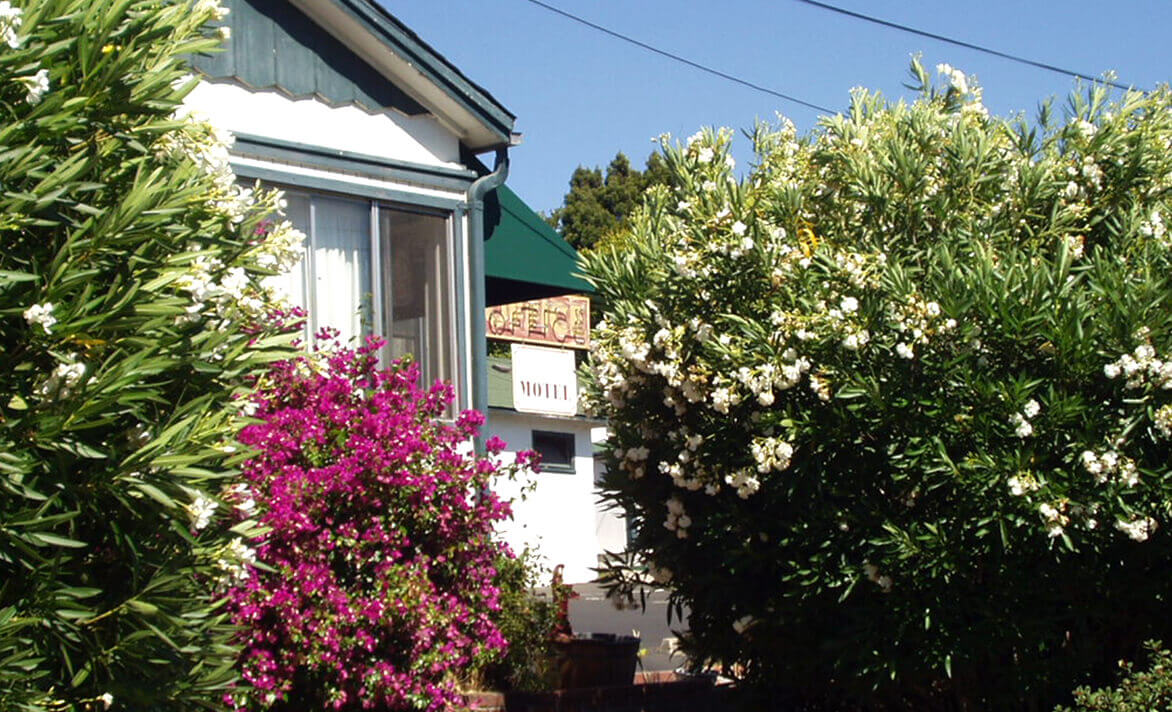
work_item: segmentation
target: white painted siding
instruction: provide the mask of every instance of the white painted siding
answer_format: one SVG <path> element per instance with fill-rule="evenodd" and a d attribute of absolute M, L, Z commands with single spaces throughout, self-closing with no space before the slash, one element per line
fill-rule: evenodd
<path fill-rule="evenodd" d="M 514 520 L 499 526 L 500 533 L 517 553 L 529 546 L 546 569 L 563 563 L 565 580 L 570 583 L 584 583 L 594 579 L 600 556 L 604 549 L 621 550 L 625 544 L 625 525 L 613 512 L 603 512 L 598 504 L 591 432 L 596 423 L 574 419 L 552 418 L 493 409 L 489 416 L 488 431 L 507 441 L 510 453 L 530 448 L 532 430 L 573 432 L 575 436 L 574 473 L 538 472 L 525 482 L 500 482 L 496 491 L 507 498 L 517 498 L 523 485 L 535 482 L 536 486 L 525 499 L 514 503 Z"/>
<path fill-rule="evenodd" d="M 245 133 L 287 141 L 423 164 L 463 169 L 459 161 L 459 139 L 434 117 L 427 115 L 410 117 L 395 111 L 371 113 L 352 105 L 335 107 L 313 98 L 293 99 L 277 91 L 257 91 L 232 83 L 204 81 L 185 99 L 185 106 L 214 120 L 215 124 L 234 133 Z"/>

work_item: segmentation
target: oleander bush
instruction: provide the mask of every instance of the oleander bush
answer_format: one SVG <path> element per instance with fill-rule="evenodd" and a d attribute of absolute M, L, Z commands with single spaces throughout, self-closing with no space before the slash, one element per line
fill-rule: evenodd
<path fill-rule="evenodd" d="M 1120 661 L 1122 679 L 1117 686 L 1094 690 L 1084 687 L 1075 690 L 1073 707 L 1057 707 L 1054 712 L 1172 712 L 1172 654 L 1157 643 L 1148 641 L 1145 645 L 1148 661 L 1145 669 L 1136 672 L 1134 662 Z"/>
<path fill-rule="evenodd" d="M 222 585 L 247 565 L 248 546 L 222 524 L 221 490 L 233 471 L 229 457 L 240 421 L 236 397 L 271 360 L 291 355 L 285 316 L 262 282 L 296 257 L 301 236 L 286 223 L 266 220 L 278 209 L 279 195 L 239 189 L 228 167 L 224 135 L 178 110 L 195 83 L 181 57 L 214 48 L 219 40 L 204 25 L 223 12 L 210 0 L 5 0 L 0 3 L 0 373 L 0 710 L 188 710 L 219 707 L 237 655 L 221 603 Z"/>
<path fill-rule="evenodd" d="M 608 574 L 618 596 L 650 578 L 671 584 L 675 601 L 691 611 L 686 647 L 697 660 L 715 660 L 773 703 L 812 708 L 1011 710 L 1053 706 L 1080 683 L 1109 680 L 1114 661 L 1133 656 L 1143 639 L 1168 638 L 1172 507 L 1172 238 L 1165 226 L 1172 214 L 1172 96 L 1166 88 L 1111 97 L 1101 85 L 1077 89 L 1062 120 L 1048 107 L 1035 123 L 990 117 L 971 78 L 944 64 L 937 84 L 916 61 L 911 68 L 919 99 L 896 103 L 859 89 L 847 109 L 800 138 L 790 122 L 755 129 L 756 160 L 742 180 L 734 178 L 728 131 L 704 131 L 683 143 L 661 142 L 673 187 L 653 188 L 620 246 L 584 256 L 584 268 L 606 305 L 587 376 L 590 402 L 614 430 L 606 494 L 629 513 L 637 532 L 627 558 L 643 568 L 615 566 Z"/>
<path fill-rule="evenodd" d="M 502 463 L 503 441 L 494 437 L 486 441 L 487 456 L 474 456 L 468 447 L 485 418 L 475 411 L 464 411 L 451 424 L 440 421 L 453 398 L 450 384 L 420 387 L 418 364 L 397 362 L 383 371 L 377 365 L 378 342 L 354 350 L 334 344 L 319 354 L 276 363 L 249 401 L 260 421 L 243 429 L 239 440 L 253 449 L 234 497 L 242 517 L 254 515 L 265 530 L 254 543 L 260 566 L 246 570 L 228 596 L 234 621 L 243 627 L 241 664 L 248 687 L 229 696 L 237 709 L 302 710 L 444 710 L 462 703 L 457 687 L 462 672 L 489 664 L 506 646 L 498 621 L 501 579 L 495 566 L 508 551 L 494 536 L 494 525 L 511 512 L 490 490 L 491 478 L 509 475 L 529 463 L 530 453 L 521 453 L 514 464 Z"/>

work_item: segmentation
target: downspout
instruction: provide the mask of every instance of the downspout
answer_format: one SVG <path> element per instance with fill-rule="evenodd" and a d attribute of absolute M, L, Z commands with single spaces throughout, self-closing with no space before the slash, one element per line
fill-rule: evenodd
<path fill-rule="evenodd" d="M 502 145 L 496 149 L 495 164 L 492 172 L 478 178 L 468 187 L 467 194 L 469 229 L 469 260 L 471 272 L 471 283 L 472 395 L 473 408 L 485 415 L 486 423 L 475 440 L 475 450 L 483 453 L 487 423 L 487 351 L 485 318 L 486 300 L 484 244 L 485 240 L 484 219 L 484 196 L 504 183 L 508 175 L 509 162 L 508 145 Z"/>

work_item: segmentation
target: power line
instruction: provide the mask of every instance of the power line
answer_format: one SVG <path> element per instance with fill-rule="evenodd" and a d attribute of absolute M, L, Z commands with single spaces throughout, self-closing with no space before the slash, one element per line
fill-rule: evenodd
<path fill-rule="evenodd" d="M 959 40 L 921 30 L 841 8 L 813 0 L 798 0 L 799 1 L 826 10 L 890 28 L 958 46 L 1047 70 L 1093 82 L 1100 83 L 1124 90 L 1133 88 L 1113 81 L 1095 77 L 1042 62 L 1018 56 Z"/>
<path fill-rule="evenodd" d="M 751 82 L 669 52 L 655 47 L 633 38 L 589 21 L 538 0 L 528 0 L 530 3 L 591 28 L 649 51 L 687 65 L 694 68 L 766 94 L 828 114 L 838 113 L 831 109 Z"/>

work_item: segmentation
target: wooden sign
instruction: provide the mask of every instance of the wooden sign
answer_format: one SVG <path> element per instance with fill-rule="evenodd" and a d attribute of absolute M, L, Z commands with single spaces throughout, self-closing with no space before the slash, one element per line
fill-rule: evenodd
<path fill-rule="evenodd" d="M 559 346 L 565 348 L 589 349 L 589 335 L 590 321 L 588 297 L 572 295 L 494 306 L 486 310 L 486 334 L 488 338 L 517 342 Z"/>

